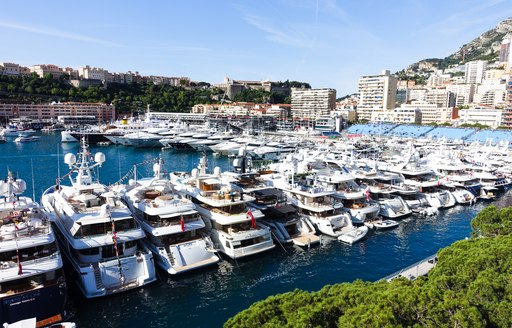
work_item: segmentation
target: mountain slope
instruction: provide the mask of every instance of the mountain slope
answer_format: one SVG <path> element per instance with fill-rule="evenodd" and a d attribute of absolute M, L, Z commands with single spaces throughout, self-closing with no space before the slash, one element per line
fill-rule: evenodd
<path fill-rule="evenodd" d="M 470 42 L 460 47 L 458 51 L 448 57 L 442 58 L 435 58 L 425 59 L 410 65 L 405 69 L 397 73 L 400 76 L 412 76 L 416 74 L 423 74 L 431 72 L 437 69 L 443 69 L 452 65 L 456 65 L 475 60 L 481 60 L 494 61 L 499 58 L 499 52 L 501 43 L 505 37 L 512 36 L 512 17 L 501 22 L 494 28 L 485 32 Z"/>

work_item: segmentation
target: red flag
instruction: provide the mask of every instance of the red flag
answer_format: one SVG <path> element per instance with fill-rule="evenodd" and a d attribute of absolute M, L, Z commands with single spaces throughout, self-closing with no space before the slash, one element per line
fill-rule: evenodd
<path fill-rule="evenodd" d="M 180 221 L 181 229 L 184 233 L 185 229 L 185 223 L 184 218 L 182 215 Z"/>
<path fill-rule="evenodd" d="M 118 259 L 119 262 L 119 256 L 117 244 L 117 236 L 115 228 L 115 223 L 112 219 L 111 223 L 112 225 L 112 238 L 115 252 Z"/>
<path fill-rule="evenodd" d="M 366 201 L 370 201 L 370 191 L 369 187 L 365 190 L 366 200 Z"/>
<path fill-rule="evenodd" d="M 254 216 L 251 211 L 250 208 L 247 213 L 248 216 L 251 220 L 251 226 L 252 228 L 256 228 L 256 222 Z"/>
<path fill-rule="evenodd" d="M 20 259 L 18 246 L 17 239 L 17 232 L 15 232 L 16 242 L 16 252 L 18 267 L 18 275 L 22 275 L 23 274 L 22 267 Z M 16 231 L 20 230 L 18 226 L 15 224 L 14 223 L 15 229 Z"/>

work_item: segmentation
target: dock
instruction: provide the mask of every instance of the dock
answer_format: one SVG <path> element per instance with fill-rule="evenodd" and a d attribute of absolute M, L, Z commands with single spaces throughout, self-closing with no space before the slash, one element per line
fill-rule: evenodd
<path fill-rule="evenodd" d="M 418 277 L 427 275 L 430 270 L 436 266 L 438 259 L 437 254 L 434 254 L 401 270 L 394 273 L 383 278 L 385 280 L 389 282 L 396 278 L 403 277 L 409 280 L 414 280 Z"/>

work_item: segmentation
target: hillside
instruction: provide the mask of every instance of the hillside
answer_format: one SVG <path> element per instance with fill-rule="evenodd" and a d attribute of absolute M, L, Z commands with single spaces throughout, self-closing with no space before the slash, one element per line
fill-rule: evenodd
<path fill-rule="evenodd" d="M 512 207 L 499 209 L 494 206 L 489 206 L 481 211 L 472 221 L 473 235 L 471 239 L 459 241 L 438 252 L 438 264 L 427 276 L 411 281 L 401 278 L 391 281 L 365 282 L 358 280 L 352 283 L 329 285 L 316 292 L 308 292 L 300 290 L 269 297 L 254 304 L 230 319 L 225 324 L 225 328 L 252 327 L 495 327 L 512 327 L 512 318 L 509 313 L 512 306 L 512 285 L 510 279 L 512 272 Z"/>
<path fill-rule="evenodd" d="M 444 58 L 434 58 L 424 59 L 410 65 L 405 69 L 396 74 L 402 78 L 407 76 L 411 77 L 417 74 L 421 75 L 428 74 L 438 69 L 444 69 L 450 66 L 462 64 L 469 61 L 478 60 L 496 61 L 499 57 L 499 52 L 501 43 L 504 38 L 508 36 L 512 36 L 512 17 L 501 22 L 494 28 L 485 32 L 468 43 L 461 46 L 458 51 Z"/>

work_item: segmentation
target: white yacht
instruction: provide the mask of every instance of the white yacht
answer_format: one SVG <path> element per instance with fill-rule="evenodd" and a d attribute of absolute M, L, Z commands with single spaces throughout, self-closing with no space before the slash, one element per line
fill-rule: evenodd
<path fill-rule="evenodd" d="M 371 198 L 369 188 L 363 188 L 355 182 L 355 178 L 351 175 L 346 167 L 338 161 L 330 160 L 324 160 L 327 167 L 318 172 L 318 181 L 325 186 L 330 186 L 335 192 L 335 197 L 341 199 L 345 210 L 350 213 L 353 223 L 362 224 L 366 219 L 371 220 L 375 219 L 379 215 L 380 208 L 379 204 Z"/>
<path fill-rule="evenodd" d="M 231 258 L 235 259 L 267 251 L 275 247 L 269 228 L 257 224 L 257 220 L 264 215 L 259 211 L 251 210 L 248 206 L 249 202 L 254 201 L 254 197 L 233 190 L 230 184 L 222 181 L 220 169 L 216 167 L 213 174 L 206 174 L 206 159 L 202 156 L 198 169 L 192 170 L 191 174 L 185 173 L 171 173 L 171 181 L 177 190 L 191 199 L 195 203 L 200 214 L 205 218 L 207 227 L 217 249 Z"/>
<path fill-rule="evenodd" d="M 65 159 L 71 170 L 67 175 L 71 181 L 71 186 L 58 184 L 47 189 L 42 195 L 42 203 L 46 210 L 53 214 L 54 224 L 62 252 L 70 263 L 71 271 L 78 286 L 86 298 L 93 298 L 116 293 L 145 285 L 156 280 L 152 252 L 141 243 L 145 234 L 128 209 L 121 201 L 116 193 L 110 191 L 93 176 L 93 169 L 105 161 L 104 153 L 96 153 L 94 157 L 95 165 L 89 161 L 90 153 L 83 137 L 78 160 L 74 154 L 66 154 Z"/>
<path fill-rule="evenodd" d="M 254 201 L 250 202 L 251 207 L 263 213 L 264 217 L 259 220 L 262 225 L 270 228 L 272 235 L 276 241 L 283 244 L 290 243 L 300 246 L 311 246 L 320 242 L 320 237 L 316 235 L 315 228 L 309 220 L 303 215 L 299 214 L 297 208 L 289 203 L 283 191 L 268 185 L 268 182 L 260 177 L 260 172 L 252 171 L 251 164 L 252 160 L 245 152 L 245 147 L 239 151 L 239 156 L 233 162 L 234 172 L 224 172 L 225 178 L 239 191 L 254 197 Z M 269 172 L 261 171 L 264 174 Z"/>
<path fill-rule="evenodd" d="M 455 198 L 449 190 L 444 190 L 439 187 L 447 181 L 443 179 L 427 166 L 425 162 L 421 160 L 417 152 L 408 155 L 403 163 L 395 166 L 389 166 L 387 170 L 404 175 L 404 184 L 419 189 L 419 192 L 424 194 L 427 201 L 430 206 L 438 209 L 452 207 L 457 204 Z"/>
<path fill-rule="evenodd" d="M 332 187 L 321 186 L 317 181 L 315 174 L 302 173 L 298 174 L 292 173 L 290 179 L 285 175 L 274 173 L 266 176 L 274 187 L 278 188 L 284 191 L 288 197 L 289 201 L 299 209 L 299 213 L 306 216 L 316 227 L 318 231 L 326 235 L 337 238 L 344 233 L 344 228 L 347 227 L 351 218 L 349 213 L 343 211 L 343 203 L 334 197 L 335 191 Z"/>
<path fill-rule="evenodd" d="M 10 171 L 6 180 L 0 180 L 0 301 L 2 305 L 0 309 L 0 322 L 9 324 L 34 317 L 34 325 L 41 326 L 58 322 L 63 319 L 65 305 L 67 293 L 62 259 L 56 243 L 55 236 L 48 219 L 42 207 L 30 198 L 22 195 L 26 188 L 26 183 L 21 179 L 15 179 Z"/>
<path fill-rule="evenodd" d="M 214 251 L 212 242 L 205 230 L 205 224 L 191 200 L 180 195 L 171 188 L 170 181 L 162 172 L 162 161 L 154 164 L 154 177 L 133 181 L 127 186 L 128 191 L 123 198 L 135 217 L 146 233 L 147 237 L 146 245 L 152 250 L 156 263 L 164 270 L 171 274 L 177 274 L 215 264 L 220 260 Z"/>

